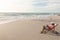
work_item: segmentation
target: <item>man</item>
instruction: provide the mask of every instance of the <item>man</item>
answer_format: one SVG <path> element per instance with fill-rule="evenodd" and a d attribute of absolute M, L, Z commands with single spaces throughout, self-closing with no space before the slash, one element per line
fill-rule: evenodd
<path fill-rule="evenodd" d="M 50 25 L 44 25 L 42 30 L 41 33 L 47 33 L 49 31 L 55 31 L 55 27 L 58 25 L 53 22 L 52 21 Z"/>

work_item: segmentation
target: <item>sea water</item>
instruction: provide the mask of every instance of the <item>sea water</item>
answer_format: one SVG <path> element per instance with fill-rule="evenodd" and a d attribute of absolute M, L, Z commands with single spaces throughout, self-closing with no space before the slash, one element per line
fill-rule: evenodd
<path fill-rule="evenodd" d="M 45 19 L 50 16 L 52 15 L 42 15 L 39 13 L 40 14 L 34 13 L 36 14 L 32 13 L 0 13 L 0 24 L 2 24 L 10 22 L 15 21 L 19 19 Z"/>

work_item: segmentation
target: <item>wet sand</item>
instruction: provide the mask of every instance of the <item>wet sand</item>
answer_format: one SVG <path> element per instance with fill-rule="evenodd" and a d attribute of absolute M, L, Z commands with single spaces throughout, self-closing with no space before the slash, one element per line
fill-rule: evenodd
<path fill-rule="evenodd" d="M 40 34 L 40 32 L 42 28 L 43 25 L 48 24 L 49 24 L 49 21 L 45 21 L 37 20 L 18 20 L 16 21 L 4 24 L 0 24 L 0 40 L 60 40 L 60 36 L 56 36 L 47 34 Z M 60 31 L 60 26 L 59 28 L 60 25 L 55 28 L 57 29 L 55 30 Z M 55 22 L 59 24 L 60 24 L 60 22 Z"/>

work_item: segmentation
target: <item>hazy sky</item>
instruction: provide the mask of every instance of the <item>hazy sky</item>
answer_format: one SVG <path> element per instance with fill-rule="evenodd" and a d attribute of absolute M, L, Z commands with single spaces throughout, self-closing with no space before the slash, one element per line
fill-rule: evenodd
<path fill-rule="evenodd" d="M 47 12 L 52 12 L 52 13 L 56 12 L 60 12 L 60 0 L 0 0 L 0 12 L 33 12 L 34 13 L 39 12 L 37 13 L 44 12 L 42 13 Z"/>

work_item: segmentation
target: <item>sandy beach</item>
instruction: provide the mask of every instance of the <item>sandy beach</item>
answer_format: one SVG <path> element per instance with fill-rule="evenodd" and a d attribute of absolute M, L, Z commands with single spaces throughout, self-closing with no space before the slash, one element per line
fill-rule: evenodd
<path fill-rule="evenodd" d="M 40 32 L 42 28 L 43 25 L 48 24 L 50 23 L 47 21 L 35 20 L 18 20 L 16 21 L 4 24 L 0 24 L 0 40 L 60 40 L 60 36 L 56 36 L 47 34 L 40 34 Z M 55 30 L 60 31 L 60 26 L 59 28 L 60 25 L 57 25 L 59 26 L 55 28 L 57 29 Z M 55 22 L 59 24 L 60 23 L 60 22 Z"/>

